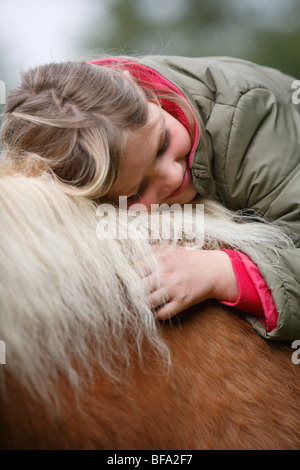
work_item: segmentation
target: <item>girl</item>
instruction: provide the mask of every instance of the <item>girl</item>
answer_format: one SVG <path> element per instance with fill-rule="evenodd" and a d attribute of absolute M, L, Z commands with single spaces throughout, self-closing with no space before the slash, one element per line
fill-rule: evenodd
<path fill-rule="evenodd" d="M 147 280 L 151 305 L 160 319 L 168 318 L 206 299 L 215 298 L 242 311 L 258 333 L 267 339 L 291 340 L 300 338 L 300 207 L 299 203 L 300 163 L 300 107 L 292 101 L 294 79 L 272 69 L 258 66 L 249 62 L 230 58 L 153 57 L 141 58 L 106 58 L 88 63 L 66 63 L 41 66 L 24 74 L 21 86 L 9 95 L 2 133 L 3 145 L 14 157 L 27 162 L 29 155 L 36 154 L 34 165 L 52 172 L 68 193 L 88 197 L 98 202 L 107 201 L 117 202 L 120 195 L 127 195 L 129 204 L 140 202 L 150 209 L 151 204 L 189 203 L 198 195 L 215 199 L 234 211 L 249 210 L 262 214 L 269 220 L 276 221 L 295 234 L 295 248 L 274 250 L 258 244 L 255 257 L 231 250 L 208 250 L 188 251 L 180 247 L 161 259 L 163 285 L 157 288 L 150 275 Z"/>

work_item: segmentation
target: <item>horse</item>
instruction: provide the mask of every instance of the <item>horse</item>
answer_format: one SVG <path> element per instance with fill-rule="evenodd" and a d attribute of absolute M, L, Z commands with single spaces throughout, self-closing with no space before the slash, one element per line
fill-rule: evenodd
<path fill-rule="evenodd" d="M 151 226 L 152 239 L 133 236 L 137 224 L 131 224 L 128 238 L 109 237 L 109 227 L 130 225 L 121 210 L 106 206 L 100 221 L 97 205 L 85 198 L 68 196 L 49 175 L 28 175 L 16 170 L 4 170 L 0 176 L 0 219 L 1 233 L 0 256 L 0 339 L 5 345 L 5 360 L 0 365 L 0 449 L 73 450 L 291 450 L 300 449 L 300 367 L 290 343 L 265 340 L 254 331 L 242 313 L 213 300 L 194 306 L 169 320 L 158 321 L 148 303 L 142 280 L 146 272 L 159 272 L 157 251 L 172 249 L 177 242 L 189 249 L 226 246 L 242 249 L 245 244 L 252 245 L 256 231 L 270 243 L 270 232 L 262 224 L 238 224 L 219 213 L 218 217 L 208 209 L 203 227 L 202 221 L 189 238 L 187 228 L 182 238 L 174 236 L 171 242 L 162 236 L 158 217 Z M 140 227 L 147 227 L 148 214 L 139 214 Z"/>

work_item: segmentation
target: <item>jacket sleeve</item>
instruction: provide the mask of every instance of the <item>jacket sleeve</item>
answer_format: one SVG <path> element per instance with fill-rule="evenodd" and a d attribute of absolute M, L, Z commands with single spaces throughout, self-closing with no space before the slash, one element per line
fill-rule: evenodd
<path fill-rule="evenodd" d="M 272 294 L 278 314 L 277 328 L 268 333 L 260 320 L 246 315 L 247 319 L 259 334 L 269 339 L 292 340 L 300 338 L 300 105 L 293 103 L 292 97 L 295 91 L 292 86 L 295 79 L 276 70 L 237 59 L 223 57 L 205 58 L 160 57 L 147 62 L 149 66 L 154 68 L 182 90 L 184 95 L 198 107 L 205 127 L 205 146 L 200 139 L 191 163 L 194 184 L 199 194 L 204 197 L 211 195 L 218 198 L 224 205 L 233 210 L 252 209 L 271 220 L 276 221 L 295 234 L 295 249 L 284 250 L 258 246 L 256 252 L 246 253 L 258 267 Z"/>
<path fill-rule="evenodd" d="M 269 333 L 277 327 L 278 316 L 275 304 L 271 293 L 264 279 L 258 269 L 255 263 L 247 256 L 243 253 L 237 251 L 226 249 L 222 249 L 222 251 L 226 252 L 230 259 L 236 276 L 239 288 L 239 295 L 235 302 L 220 301 L 221 303 L 233 307 L 242 312 L 247 313 L 256 317 L 263 323 L 267 333 Z"/>
<path fill-rule="evenodd" d="M 261 335 L 269 339 L 292 340 L 300 338 L 300 116 L 299 111 L 288 96 L 286 85 L 281 87 L 282 94 L 278 83 L 269 87 L 264 86 L 262 81 L 262 86 L 251 90 L 241 96 L 233 116 L 227 151 L 226 170 L 226 186 L 228 190 L 226 196 L 228 205 L 236 209 L 251 208 L 263 214 L 271 221 L 277 221 L 294 234 L 296 248 L 289 250 L 276 250 L 258 247 L 255 255 L 252 259 L 261 272 L 272 294 L 278 314 L 277 328 L 268 334 L 259 320 L 246 315 L 246 318 Z"/>

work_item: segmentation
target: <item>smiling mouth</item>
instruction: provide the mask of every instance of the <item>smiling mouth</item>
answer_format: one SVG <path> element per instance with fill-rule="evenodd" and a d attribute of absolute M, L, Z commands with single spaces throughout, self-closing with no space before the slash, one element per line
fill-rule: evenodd
<path fill-rule="evenodd" d="M 188 167 L 188 165 L 186 165 L 186 167 L 182 182 L 180 186 L 172 193 L 169 195 L 167 199 L 170 199 L 179 195 L 183 193 L 189 184 L 191 180 L 191 173 Z"/>

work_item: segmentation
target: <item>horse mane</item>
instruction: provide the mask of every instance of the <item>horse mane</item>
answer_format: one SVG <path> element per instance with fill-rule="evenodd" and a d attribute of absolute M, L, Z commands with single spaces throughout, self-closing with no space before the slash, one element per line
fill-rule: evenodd
<path fill-rule="evenodd" d="M 0 304 L 1 320 L 0 337 L 6 344 L 8 370 L 13 363 L 13 372 L 22 384 L 45 398 L 51 387 L 47 380 L 54 380 L 58 373 L 66 374 L 75 387 L 80 387 L 80 376 L 73 363 L 76 357 L 82 364 L 87 373 L 91 362 L 91 347 L 101 366 L 111 377 L 118 377 L 118 368 L 129 364 L 131 341 L 138 349 L 145 337 L 154 353 L 160 355 L 168 363 L 168 351 L 163 342 L 142 287 L 141 278 L 133 262 L 139 260 L 144 269 L 153 269 L 153 260 L 147 242 L 133 243 L 127 240 L 99 239 L 96 234 L 97 223 L 96 208 L 92 202 L 82 198 L 73 199 L 63 193 L 50 178 L 29 178 L 23 175 L 2 176 L 0 180 L 1 239 L 0 254 L 1 265 Z"/>
<path fill-rule="evenodd" d="M 154 410 L 155 395 L 150 386 L 158 380 L 156 392 L 176 376 L 176 368 L 184 374 L 193 376 L 194 372 L 182 366 L 182 358 L 195 365 L 200 389 L 209 396 L 209 369 L 214 367 L 213 358 L 223 354 L 229 357 L 219 375 L 230 384 L 230 371 L 234 363 L 238 344 L 248 336 L 247 352 L 240 355 L 238 370 L 242 371 L 253 343 L 257 360 L 266 361 L 270 366 L 269 346 L 237 315 L 228 314 L 226 308 L 205 303 L 200 319 L 187 312 L 166 323 L 156 321 L 147 300 L 142 281 L 145 272 L 155 272 L 159 280 L 158 249 L 171 249 L 176 243 L 184 244 L 188 249 L 230 247 L 255 251 L 255 243 L 264 243 L 272 247 L 289 245 L 289 239 L 275 228 L 253 222 L 238 223 L 213 202 L 207 201 L 204 230 L 202 221 L 189 224 L 192 235 L 185 231 L 183 238 L 168 240 L 161 233 L 162 228 L 159 217 L 153 219 L 153 239 L 128 237 L 123 239 L 108 238 L 99 225 L 99 216 L 96 204 L 84 198 L 76 198 L 66 195 L 48 174 L 33 176 L 14 170 L 3 169 L 0 178 L 0 225 L 1 229 L 0 262 L 0 339 L 6 345 L 6 364 L 0 366 L 1 393 L 2 401 L 20 395 L 35 411 L 44 406 L 52 413 L 69 413 L 67 405 L 71 389 L 79 409 L 82 405 L 81 397 L 101 380 L 101 401 L 107 399 L 111 406 L 115 407 L 112 390 L 123 391 L 121 400 L 132 413 L 142 418 L 143 410 L 138 410 L 139 398 L 134 399 L 135 380 L 139 382 L 140 394 L 149 394 L 148 403 L 143 406 L 151 410 L 153 424 L 158 417 Z M 98 427 L 97 435 L 102 447 L 133 445 L 148 446 L 135 440 L 142 423 L 133 428 L 128 422 L 124 409 L 117 411 L 119 429 L 126 422 L 128 437 L 120 440 L 110 422 L 111 418 L 95 399 L 96 395 L 90 395 L 97 414 L 110 430 L 110 440 Z M 179 412 L 182 425 L 182 445 L 201 446 L 196 437 L 190 440 L 184 413 Z M 68 415 L 70 439 L 66 444 L 67 448 L 86 444 L 74 437 L 74 416 Z M 123 223 L 118 208 L 107 209 L 108 227 Z M 177 386 L 174 400 L 179 408 L 185 394 L 193 393 Z M 150 214 L 141 214 L 141 226 L 145 226 Z M 224 337 L 224 341 L 219 344 L 216 332 Z M 91 416 L 90 403 L 83 406 Z M 176 234 L 176 216 L 171 220 Z M 46 429 L 50 427 L 48 418 L 44 417 Z M 46 438 L 42 446 L 50 445 Z M 203 374 L 198 370 L 202 362 Z M 194 391 L 191 400 L 197 400 Z M 205 363 L 205 356 L 209 357 L 209 363 Z M 221 402 L 222 390 L 217 401 Z M 93 436 L 87 447 L 92 446 Z M 207 352 L 210 341 L 210 357 Z M 164 406 L 171 412 L 165 400 Z M 14 403 L 9 409 L 14 410 Z"/>

